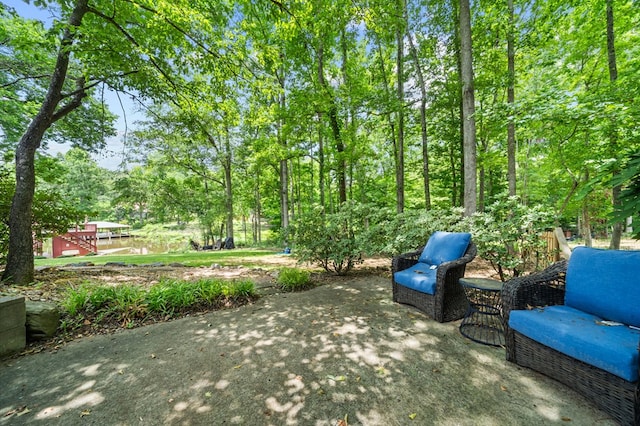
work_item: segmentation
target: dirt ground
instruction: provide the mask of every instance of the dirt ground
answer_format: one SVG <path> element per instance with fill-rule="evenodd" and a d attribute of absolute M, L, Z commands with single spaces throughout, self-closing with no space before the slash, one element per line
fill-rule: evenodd
<path fill-rule="evenodd" d="M 261 297 L 281 292 L 276 285 L 277 272 L 280 267 L 303 267 L 312 270 L 312 280 L 315 286 L 329 283 L 338 283 L 353 279 L 366 280 L 373 276 L 391 279 L 391 259 L 382 257 L 366 259 L 346 276 L 336 276 L 312 265 L 298 265 L 293 257 L 278 255 L 260 257 L 261 267 L 228 266 L 212 265 L 208 267 L 188 267 L 177 265 L 157 265 L 125 266 L 114 264 L 87 266 L 82 263 L 70 263 L 65 266 L 38 268 L 35 275 L 36 284 L 29 286 L 4 286 L 0 284 L 0 295 L 23 295 L 29 300 L 59 304 L 63 297 L 64 290 L 70 287 L 76 287 L 86 282 L 102 285 L 136 284 L 142 287 L 148 287 L 164 279 L 195 280 L 204 278 L 243 279 L 251 279 L 256 285 L 257 294 Z M 69 332 L 61 332 L 51 339 L 30 341 L 24 351 L 16 356 L 25 355 L 46 351 L 55 351 L 71 341 L 99 334 L 111 334 L 123 328 L 123 324 L 116 321 L 98 323 L 93 323 L 91 318 L 87 318 L 80 327 Z M 477 258 L 467 266 L 466 276 L 497 277 L 487 261 Z M 171 319 L 179 317 L 206 313 L 212 309 L 195 308 Z M 128 327 L 146 325 L 163 321 L 162 318 L 149 318 L 139 324 L 128 324 Z"/>
<path fill-rule="evenodd" d="M 166 274 L 225 274 L 229 276 L 256 275 L 266 295 L 249 304 L 219 311 L 193 314 L 180 319 L 99 335 L 89 335 L 42 352 L 0 361 L 0 425 L 44 424 L 51 425 L 313 425 L 317 426 L 470 425 L 554 425 L 567 424 L 609 426 L 615 423 L 570 389 L 542 375 L 506 362 L 503 348 L 477 344 L 459 334 L 459 321 L 440 324 L 410 307 L 392 302 L 388 262 L 381 261 L 364 265 L 345 278 L 316 274 L 321 285 L 304 292 L 282 293 L 273 289 L 273 271 L 244 268 L 168 268 L 145 274 L 141 271 L 109 271 L 103 268 L 68 271 L 55 275 L 61 282 L 91 273 L 110 281 L 139 279 L 144 283 Z M 467 275 L 477 275 L 486 270 L 476 264 L 470 267 Z"/>

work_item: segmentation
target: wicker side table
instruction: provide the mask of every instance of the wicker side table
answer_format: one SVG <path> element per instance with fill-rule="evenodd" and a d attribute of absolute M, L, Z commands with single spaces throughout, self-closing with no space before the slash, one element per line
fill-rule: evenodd
<path fill-rule="evenodd" d="M 497 346 L 504 346 L 505 342 L 504 337 L 504 331 L 502 323 L 502 310 L 501 293 L 503 282 L 485 278 L 461 278 L 459 281 L 464 290 L 469 302 L 469 307 L 459 327 L 460 333 L 464 336 L 476 342 L 488 345 Z"/>

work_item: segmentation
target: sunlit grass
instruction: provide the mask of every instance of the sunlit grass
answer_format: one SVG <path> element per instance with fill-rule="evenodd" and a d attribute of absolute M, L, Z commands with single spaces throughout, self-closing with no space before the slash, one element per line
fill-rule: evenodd
<path fill-rule="evenodd" d="M 210 266 L 215 263 L 225 266 L 236 266 L 242 264 L 249 267 L 256 265 L 260 265 L 260 257 L 269 256 L 278 253 L 272 250 L 254 249 L 234 249 L 232 250 L 208 251 L 173 253 L 151 254 L 116 254 L 68 257 L 58 258 L 35 259 L 35 267 L 52 266 L 58 266 L 83 262 L 90 262 L 96 265 L 103 265 L 110 262 L 140 265 L 160 263 L 168 264 L 175 263 L 179 263 L 188 266 Z M 255 264 L 248 259 L 255 259 Z"/>

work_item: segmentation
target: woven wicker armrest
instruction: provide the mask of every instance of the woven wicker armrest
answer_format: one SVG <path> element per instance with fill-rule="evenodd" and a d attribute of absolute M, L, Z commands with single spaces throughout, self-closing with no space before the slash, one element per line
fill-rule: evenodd
<path fill-rule="evenodd" d="M 542 271 L 525 276 L 518 277 L 505 282 L 502 290 L 503 318 L 507 324 L 509 316 L 511 310 L 515 310 L 530 309 L 536 307 L 564 304 L 565 280 L 567 265 L 567 261 L 563 260 L 555 263 Z"/>
<path fill-rule="evenodd" d="M 417 263 L 420 256 L 424 248 L 423 247 L 415 251 L 401 254 L 392 258 L 392 273 L 398 272 L 409 268 Z"/>

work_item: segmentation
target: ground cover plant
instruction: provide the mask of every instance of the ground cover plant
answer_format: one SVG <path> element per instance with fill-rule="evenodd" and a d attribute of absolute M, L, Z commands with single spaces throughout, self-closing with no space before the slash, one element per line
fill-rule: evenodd
<path fill-rule="evenodd" d="M 277 281 L 279 288 L 285 291 L 298 291 L 311 287 L 310 275 L 310 271 L 298 268 L 283 268 L 279 270 Z"/>
<path fill-rule="evenodd" d="M 256 297 L 255 284 L 250 280 L 201 279 L 193 282 L 183 280 L 165 279 L 146 288 L 134 284 L 110 285 L 99 285 L 88 281 L 76 286 L 67 287 L 60 305 L 64 308 L 62 332 L 70 332 L 83 326 L 93 325 L 103 327 L 110 323 L 129 328 L 161 320 L 167 320 L 194 311 L 205 311 L 226 306 L 235 306 L 249 302 Z"/>

